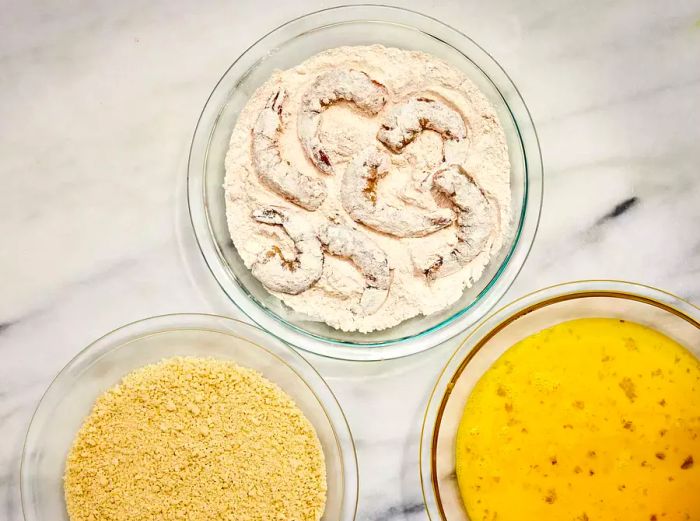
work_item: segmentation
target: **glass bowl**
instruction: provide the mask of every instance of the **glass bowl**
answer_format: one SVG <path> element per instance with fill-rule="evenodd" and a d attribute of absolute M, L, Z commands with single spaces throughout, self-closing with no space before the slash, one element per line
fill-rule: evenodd
<path fill-rule="evenodd" d="M 120 381 L 123 376 L 135 369 L 174 356 L 197 356 L 231 360 L 241 365 L 258 371 L 290 395 L 316 429 L 325 456 L 328 488 L 326 509 L 322 520 L 351 521 L 355 519 L 358 491 L 358 471 L 353 439 L 342 411 L 332 392 L 318 373 L 293 349 L 256 327 L 232 319 L 211 315 L 177 314 L 155 317 L 132 323 L 110 332 L 81 351 L 56 377 L 42 398 L 30 424 L 23 451 L 20 477 L 22 504 L 25 521 L 68 521 L 63 492 L 63 479 L 65 459 L 80 426 L 92 407 L 97 396 Z"/>
<path fill-rule="evenodd" d="M 401 357 L 433 347 L 463 331 L 490 310 L 511 285 L 526 259 L 537 229 L 542 199 L 543 172 L 538 140 L 529 112 L 515 86 L 495 60 L 474 42 L 456 30 L 430 17 L 395 7 L 365 5 L 332 8 L 312 13 L 284 24 L 257 41 L 236 60 L 218 82 L 206 103 L 194 133 L 188 164 L 188 205 L 197 242 L 209 268 L 225 293 L 246 315 L 263 328 L 293 345 L 315 353 L 336 358 L 374 360 Z M 367 334 L 343 332 L 292 310 L 266 291 L 245 266 L 231 241 L 226 219 L 223 185 L 225 173 L 224 162 L 231 134 L 239 113 L 253 92 L 277 69 L 286 69 L 321 51 L 338 46 L 377 44 L 427 52 L 444 60 L 466 73 L 492 102 L 505 131 L 511 164 L 512 230 L 500 252 L 493 258 L 481 278 L 450 307 L 433 315 L 416 317 L 391 328 Z"/>
<path fill-rule="evenodd" d="M 607 317 L 623 319 L 648 326 L 674 339 L 700 358 L 700 309 L 676 296 L 648 286 L 619 281 L 580 281 L 558 285 L 532 293 L 500 309 L 481 322 L 456 350 L 443 370 L 432 392 L 423 422 L 420 446 L 420 468 L 422 489 L 427 510 L 431 521 L 470 521 L 460 496 L 455 469 L 455 443 L 457 430 L 468 396 L 485 371 L 507 350 L 517 342 L 539 331 L 565 321 L 580 318 Z"/>

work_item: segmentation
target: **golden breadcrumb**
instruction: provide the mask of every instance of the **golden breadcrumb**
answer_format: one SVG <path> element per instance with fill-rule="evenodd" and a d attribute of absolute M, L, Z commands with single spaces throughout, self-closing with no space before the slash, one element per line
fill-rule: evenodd
<path fill-rule="evenodd" d="M 325 463 L 320 443 L 311 424 L 286 393 L 256 372 L 226 361 L 196 358 L 171 358 L 139 369 L 127 375 L 120 384 L 100 396 L 79 431 L 67 459 L 64 480 L 66 504 L 71 521 L 212 520 L 245 521 L 318 521 L 324 510 L 326 494 Z"/>

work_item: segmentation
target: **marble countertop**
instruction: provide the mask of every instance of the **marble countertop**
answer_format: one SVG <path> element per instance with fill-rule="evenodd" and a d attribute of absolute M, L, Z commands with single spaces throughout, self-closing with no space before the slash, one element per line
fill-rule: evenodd
<path fill-rule="evenodd" d="M 18 480 L 21 447 L 32 412 L 51 379 L 79 350 L 101 334 L 135 319 L 168 312 L 200 311 L 239 315 L 211 279 L 195 245 L 186 214 L 184 188 L 186 160 L 192 132 L 203 103 L 222 72 L 253 40 L 286 20 L 331 4 L 321 1 L 287 2 L 273 9 L 254 1 L 60 2 L 54 4 L 5 0 L 0 8 L 0 170 L 4 203 L 0 207 L 0 358 L 0 520 L 21 520 Z M 528 262 L 504 301 L 549 284 L 579 278 L 620 278 L 656 285 L 699 303 L 700 293 L 700 2 L 549 2 L 544 0 L 479 2 L 425 0 L 400 3 L 451 23 L 486 48 L 510 74 L 531 110 L 540 138 L 545 167 L 545 197 L 540 230 Z M 345 410 L 357 444 L 361 480 L 358 520 L 425 520 L 417 466 L 419 429 L 429 391 L 457 341 L 452 341 L 427 353 L 394 361 L 358 364 L 308 356 L 328 381 Z"/>

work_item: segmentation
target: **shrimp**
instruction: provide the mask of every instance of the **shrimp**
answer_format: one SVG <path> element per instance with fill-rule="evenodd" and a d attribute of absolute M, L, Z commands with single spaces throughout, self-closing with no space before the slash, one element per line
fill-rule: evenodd
<path fill-rule="evenodd" d="M 455 272 L 467 264 L 487 248 L 489 240 L 499 223 L 496 204 L 489 197 L 478 185 L 472 176 L 459 165 L 449 165 L 436 172 L 433 177 L 433 187 L 448 197 L 459 210 L 457 221 L 457 243 L 455 247 L 434 253 L 423 266 L 418 266 L 429 279 L 434 279 L 446 276 Z"/>
<path fill-rule="evenodd" d="M 383 85 L 373 80 L 366 73 L 353 69 L 340 69 L 327 72 L 318 76 L 303 96 L 298 121 L 297 130 L 299 139 L 306 154 L 316 167 L 322 172 L 329 175 L 333 173 L 333 166 L 328 154 L 324 149 L 319 134 L 321 119 L 321 114 L 329 105 L 342 100 L 352 102 L 360 110 L 371 115 L 377 114 L 384 106 L 388 97 L 388 91 Z"/>
<path fill-rule="evenodd" d="M 260 113 L 252 131 L 252 156 L 254 167 L 261 182 L 274 192 L 288 200 L 308 210 L 317 210 L 327 195 L 325 184 L 322 180 L 311 177 L 300 172 L 287 161 L 282 159 L 279 149 L 279 140 L 282 124 L 282 107 L 287 93 L 283 90 L 279 90 L 270 97 L 265 107 Z"/>
<path fill-rule="evenodd" d="M 328 253 L 350 259 L 365 278 L 365 288 L 360 299 L 360 310 L 366 314 L 371 314 L 377 311 L 386 300 L 391 282 L 391 275 L 386 254 L 381 248 L 365 234 L 344 225 L 328 224 L 321 227 L 319 231 L 319 238 Z"/>
<path fill-rule="evenodd" d="M 294 258 L 288 259 L 277 245 L 262 253 L 252 267 L 252 273 L 267 289 L 293 295 L 299 294 L 313 285 L 321 276 L 323 269 L 323 253 L 321 245 L 314 228 L 301 214 L 294 213 L 282 208 L 270 206 L 252 212 L 252 218 L 258 222 L 271 225 L 281 226 L 293 242 L 297 253 Z"/>
<path fill-rule="evenodd" d="M 458 112 L 442 102 L 423 97 L 411 99 L 397 106 L 390 111 L 377 134 L 377 139 L 383 143 L 395 153 L 401 152 L 405 146 L 414 140 L 420 132 L 427 129 L 440 133 L 443 139 L 457 141 L 467 138 L 467 130 L 463 118 Z"/>
<path fill-rule="evenodd" d="M 454 215 L 451 210 L 444 208 L 429 210 L 412 207 L 399 208 L 377 200 L 377 184 L 389 171 L 389 156 L 373 147 L 369 147 L 354 158 L 347 167 L 342 180 L 340 189 L 341 203 L 352 219 L 377 231 L 400 237 L 423 237 L 453 223 Z"/>

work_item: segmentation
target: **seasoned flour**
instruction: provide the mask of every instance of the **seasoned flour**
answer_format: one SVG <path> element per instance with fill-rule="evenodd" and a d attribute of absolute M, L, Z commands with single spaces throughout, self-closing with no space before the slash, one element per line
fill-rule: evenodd
<path fill-rule="evenodd" d="M 270 206 L 285 208 L 318 230 L 330 223 L 348 226 L 364 233 L 383 250 L 392 275 L 387 298 L 375 312 L 359 305 L 368 283 L 356 264 L 326 252 L 321 275 L 309 288 L 295 295 L 271 291 L 291 308 L 344 331 L 368 332 L 388 328 L 414 316 L 434 314 L 455 302 L 480 277 L 492 256 L 502 247 L 511 221 L 510 166 L 504 133 L 491 103 L 463 73 L 429 54 L 377 46 L 345 47 L 325 51 L 286 71 L 278 71 L 256 91 L 241 112 L 233 132 L 227 157 L 225 187 L 228 225 L 233 242 L 247 267 L 252 268 L 262 255 L 273 251 L 289 260 L 295 257 L 293 243 L 280 226 L 266 225 L 252 218 L 253 212 Z M 430 263 L 434 252 L 449 251 L 458 245 L 458 222 L 421 237 L 399 237 L 382 233 L 349 217 L 341 200 L 341 182 L 347 165 L 372 146 L 387 156 L 389 173 L 372 185 L 372 198 L 402 215 L 417 211 L 427 215 L 444 215 L 448 210 L 459 211 L 454 200 L 426 186 L 431 174 L 446 164 L 461 166 L 479 186 L 492 205 L 496 226 L 481 228 L 482 222 L 474 222 L 470 234 L 486 238 L 484 250 L 456 271 L 433 280 L 420 269 Z M 274 130 L 274 123 L 281 120 L 278 151 L 283 161 L 288 161 L 301 178 L 319 180 L 325 188 L 321 204 L 314 200 L 315 211 L 304 209 L 277 193 L 259 179 L 253 159 L 253 129 L 270 98 L 282 88 L 286 94 L 283 102 L 269 115 L 275 122 L 262 131 Z M 344 101 L 330 105 L 313 121 L 302 121 L 301 127 L 310 138 L 301 143 L 298 136 L 298 120 L 304 94 L 321 74 L 336 70 L 360 71 L 386 88 L 386 102 L 376 114 Z M 376 138 L 382 124 L 396 107 L 410 99 L 434 99 L 460 113 L 466 125 L 467 138 L 451 140 L 433 130 L 423 131 L 396 153 L 389 134 L 384 144 Z"/>

